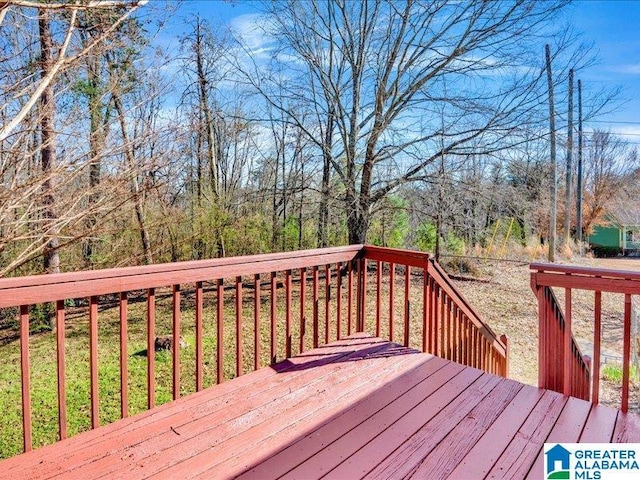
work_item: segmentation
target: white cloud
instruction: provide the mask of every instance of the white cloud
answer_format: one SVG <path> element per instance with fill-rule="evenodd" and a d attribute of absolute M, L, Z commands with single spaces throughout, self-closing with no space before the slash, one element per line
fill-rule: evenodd
<path fill-rule="evenodd" d="M 626 64 L 618 65 L 610 67 L 610 70 L 619 73 L 631 75 L 640 75 L 640 62 L 635 64 Z"/>
<path fill-rule="evenodd" d="M 238 16 L 233 18 L 230 22 L 230 28 L 243 42 L 248 49 L 253 52 L 262 52 L 270 50 L 271 39 L 265 31 L 264 25 L 269 21 L 265 15 L 256 13 L 251 13 Z"/>

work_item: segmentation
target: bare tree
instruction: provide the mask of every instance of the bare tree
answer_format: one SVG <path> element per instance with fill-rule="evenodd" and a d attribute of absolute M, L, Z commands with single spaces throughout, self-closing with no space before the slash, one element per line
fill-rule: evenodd
<path fill-rule="evenodd" d="M 523 58 L 531 58 L 530 40 L 534 39 L 563 6 L 565 2 L 541 4 L 527 1 L 509 6 L 500 2 L 465 3 L 405 1 L 401 3 L 380 0 L 372 2 L 278 2 L 271 5 L 273 36 L 280 41 L 281 48 L 274 56 L 275 61 L 287 61 L 287 88 L 282 95 L 267 85 L 263 71 L 257 65 L 254 84 L 274 106 L 291 114 L 290 103 L 306 100 L 312 110 L 323 114 L 325 121 L 305 122 L 294 114 L 287 119 L 297 125 L 328 152 L 327 137 L 317 134 L 321 125 L 330 125 L 329 119 L 334 119 L 336 131 L 331 142 L 331 166 L 345 188 L 342 198 L 351 243 L 365 242 L 372 206 L 401 185 L 422 178 L 425 168 L 445 155 L 465 156 L 471 153 L 488 153 L 507 146 L 508 131 L 531 121 L 531 111 L 539 107 L 542 99 L 538 88 L 542 72 L 540 68 L 523 68 Z M 382 177 L 380 166 L 395 160 L 400 169 L 392 178 Z M 447 123 L 444 130 L 434 117 L 442 104 L 446 105 Z M 469 78 L 483 86 L 472 90 L 464 87 Z M 490 75 L 504 75 L 504 82 L 486 81 Z M 444 95 L 442 88 L 445 80 L 451 86 L 449 95 Z"/>
<path fill-rule="evenodd" d="M 591 231 L 592 227 L 602 221 L 611 201 L 619 195 L 626 186 L 636 181 L 632 175 L 640 166 L 640 160 L 636 149 L 631 149 L 627 143 L 609 132 L 596 129 L 592 134 L 587 136 L 584 163 L 584 205 L 584 231 Z"/>

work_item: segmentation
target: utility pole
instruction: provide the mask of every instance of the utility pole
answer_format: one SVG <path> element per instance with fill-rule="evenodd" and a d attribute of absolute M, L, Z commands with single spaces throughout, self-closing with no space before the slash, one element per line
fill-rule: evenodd
<path fill-rule="evenodd" d="M 569 74 L 568 97 L 567 151 L 566 156 L 565 196 L 564 242 L 564 246 L 568 246 L 571 239 L 571 233 L 570 229 L 571 225 L 572 189 L 572 164 L 573 142 L 573 98 L 574 70 L 570 69 Z"/>
<path fill-rule="evenodd" d="M 583 256 L 583 243 L 582 218 L 583 172 L 583 128 L 582 105 L 582 85 L 581 80 L 578 80 L 578 148 L 577 171 L 577 210 L 576 219 L 577 241 L 578 243 L 580 256 Z"/>
<path fill-rule="evenodd" d="M 550 48 L 547 43 L 545 46 L 546 64 L 549 98 L 549 112 L 550 134 L 550 152 L 551 170 L 550 174 L 551 180 L 551 186 L 550 190 L 551 196 L 551 203 L 549 241 L 548 262 L 555 262 L 556 234 L 557 210 L 557 193 L 556 170 L 556 147 L 554 109 L 553 81 L 551 67 L 551 59 Z"/>

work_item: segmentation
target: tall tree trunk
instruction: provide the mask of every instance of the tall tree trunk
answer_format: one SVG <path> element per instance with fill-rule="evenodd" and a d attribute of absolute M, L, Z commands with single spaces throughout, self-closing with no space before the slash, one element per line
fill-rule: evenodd
<path fill-rule="evenodd" d="M 40 100 L 41 162 L 44 180 L 43 185 L 43 195 L 45 239 L 46 245 L 44 251 L 44 268 L 47 273 L 60 273 L 60 262 L 58 249 L 59 243 L 56 221 L 57 217 L 55 206 L 54 170 L 56 163 L 56 137 L 54 125 L 55 104 L 53 87 L 50 83 L 44 90 Z M 41 55 L 41 74 L 44 79 L 52 67 L 52 40 L 50 28 L 50 15 L 48 9 L 39 9 L 38 15 Z"/>
<path fill-rule="evenodd" d="M 323 147 L 323 164 L 321 188 L 321 196 L 319 206 L 318 226 L 317 235 L 318 245 L 320 248 L 324 248 L 328 246 L 328 231 L 330 186 L 331 168 L 331 151 L 327 143 L 328 133 L 325 137 L 325 144 Z M 334 130 L 332 126 L 330 130 Z"/>
<path fill-rule="evenodd" d="M 564 231 L 564 244 L 568 245 L 571 238 L 571 218 L 572 196 L 572 164 L 573 142 L 573 95 L 574 73 L 573 69 L 570 69 L 569 74 L 568 97 L 567 153 L 566 160 L 565 193 L 565 208 Z"/>
<path fill-rule="evenodd" d="M 43 192 L 44 240 L 45 244 L 44 253 L 44 271 L 49 274 L 60 272 L 59 242 L 57 227 L 57 217 L 55 205 L 55 198 L 54 173 L 56 162 L 56 140 L 54 124 L 55 104 L 53 82 L 51 82 L 45 88 L 40 99 L 41 162 L 43 178 L 44 179 L 42 187 Z M 50 26 L 50 14 L 48 9 L 38 9 L 38 19 L 41 55 L 41 75 L 44 80 L 51 70 L 53 62 L 52 53 L 52 40 Z M 53 331 L 57 328 L 55 315 L 49 314 L 49 321 Z"/>
<path fill-rule="evenodd" d="M 136 217 L 140 233 L 142 247 L 144 256 L 145 264 L 153 264 L 148 231 L 145 222 L 144 211 L 141 191 L 138 179 L 137 170 L 134 157 L 133 148 L 127 133 L 125 116 L 119 93 L 115 92 L 113 94 L 114 106 L 117 112 L 124 144 L 124 150 L 126 161 L 131 172 L 132 184 L 132 190 Z"/>
<path fill-rule="evenodd" d="M 370 206 L 361 204 L 363 202 L 358 202 L 359 204 L 357 208 L 353 208 L 348 211 L 347 218 L 348 240 L 349 244 L 365 244 L 367 240 L 367 234 L 370 218 Z"/>
<path fill-rule="evenodd" d="M 211 110 L 209 105 L 208 94 L 208 80 L 204 71 L 203 54 L 203 44 L 202 46 L 203 35 L 201 31 L 201 25 L 202 21 L 198 17 L 196 27 L 196 66 L 198 79 L 200 110 L 203 112 L 205 121 L 205 128 L 208 150 L 207 150 L 211 180 L 214 197 L 218 198 L 219 192 L 219 177 L 216 142 L 215 127 Z"/>
<path fill-rule="evenodd" d="M 550 46 L 545 44 L 546 66 L 548 84 L 549 104 L 550 143 L 550 160 L 551 164 L 550 177 L 551 177 L 550 184 L 551 205 L 549 230 L 549 246 L 548 259 L 551 263 L 555 261 L 556 236 L 557 210 L 557 185 L 556 162 L 556 148 L 555 125 L 553 82 L 551 64 Z"/>
<path fill-rule="evenodd" d="M 88 235 L 83 244 L 83 254 L 86 266 L 91 268 L 94 264 L 94 257 L 97 245 L 94 235 L 97 222 L 97 216 L 94 210 L 100 196 L 95 191 L 100 183 L 101 169 L 101 156 L 104 148 L 109 115 L 103 112 L 102 92 L 100 88 L 99 57 L 92 55 L 88 60 L 89 90 L 88 99 L 90 122 L 89 145 L 89 186 L 91 193 L 88 198 L 88 205 L 89 213 L 85 221 L 85 225 Z"/>

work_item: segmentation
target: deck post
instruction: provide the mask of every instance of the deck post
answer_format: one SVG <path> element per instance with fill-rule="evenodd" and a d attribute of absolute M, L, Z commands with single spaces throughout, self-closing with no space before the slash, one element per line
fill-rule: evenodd
<path fill-rule="evenodd" d="M 504 363 L 504 367 L 503 376 L 508 379 L 509 371 L 510 346 L 508 339 L 508 337 L 504 334 L 502 334 L 500 338 L 500 339 L 504 344 L 506 348 L 505 358 Z"/>

